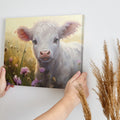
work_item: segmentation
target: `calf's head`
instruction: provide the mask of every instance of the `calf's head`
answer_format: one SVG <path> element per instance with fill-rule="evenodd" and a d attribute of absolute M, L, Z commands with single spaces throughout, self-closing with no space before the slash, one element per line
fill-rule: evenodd
<path fill-rule="evenodd" d="M 49 62 L 53 59 L 54 59 L 58 52 L 60 52 L 59 48 L 60 44 L 60 39 L 64 38 L 74 33 L 79 25 L 78 23 L 74 22 L 69 22 L 65 24 L 62 26 L 61 27 L 54 23 L 50 22 L 40 22 L 38 23 L 31 28 L 24 27 L 20 27 L 17 29 L 17 33 L 19 38 L 25 41 L 30 41 L 30 39 L 33 43 L 33 49 L 36 57 L 38 61 L 43 62 Z"/>

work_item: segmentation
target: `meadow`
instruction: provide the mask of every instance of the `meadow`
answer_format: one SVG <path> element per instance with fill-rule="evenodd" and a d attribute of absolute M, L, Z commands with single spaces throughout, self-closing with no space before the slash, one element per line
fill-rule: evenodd
<path fill-rule="evenodd" d="M 65 42 L 77 41 L 83 44 L 83 16 L 81 15 L 74 15 L 74 17 L 72 16 L 56 16 L 52 17 L 50 16 L 44 17 L 18 18 L 10 18 L 6 19 L 6 26 L 5 37 L 4 62 L 5 67 L 7 72 L 6 77 L 8 84 L 18 85 L 29 86 L 42 86 L 40 87 L 46 86 L 43 84 L 45 80 L 44 79 L 45 69 L 41 67 L 40 68 L 40 73 L 41 79 L 39 80 L 38 81 L 35 77 L 35 73 L 37 65 L 37 62 L 33 52 L 33 46 L 31 41 L 27 42 L 23 41 L 22 40 L 18 38 L 16 31 L 20 26 L 26 26 L 29 28 L 31 28 L 36 22 L 46 20 L 53 20 L 61 25 L 63 25 L 66 21 L 70 20 L 73 21 L 79 21 L 79 22 L 81 26 L 78 30 L 74 35 L 63 40 Z M 46 87 L 54 87 L 54 86 L 56 82 L 56 78 L 54 76 L 51 81 L 51 84 Z M 45 81 L 49 81 L 50 77 L 50 73 L 47 73 L 47 80 Z"/>

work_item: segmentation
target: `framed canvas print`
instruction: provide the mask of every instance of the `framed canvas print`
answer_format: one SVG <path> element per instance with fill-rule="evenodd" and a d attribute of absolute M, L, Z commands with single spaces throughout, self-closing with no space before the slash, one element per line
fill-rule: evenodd
<path fill-rule="evenodd" d="M 7 72 L 6 77 L 8 83 L 10 84 L 24 86 L 48 87 L 53 88 L 64 88 L 67 82 L 78 70 L 82 71 L 83 45 L 83 27 L 84 27 L 83 23 L 84 19 L 83 20 L 83 15 L 67 15 L 65 16 L 47 16 L 37 17 L 15 18 L 7 18 L 6 20 L 5 43 L 5 48 L 4 61 Z"/>

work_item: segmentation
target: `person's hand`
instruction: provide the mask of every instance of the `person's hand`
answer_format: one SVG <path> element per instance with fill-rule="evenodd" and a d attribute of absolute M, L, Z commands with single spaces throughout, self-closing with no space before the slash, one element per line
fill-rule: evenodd
<path fill-rule="evenodd" d="M 79 70 L 68 82 L 65 89 L 64 98 L 72 102 L 74 102 L 72 103 L 76 106 L 80 103 L 80 99 L 78 95 L 79 93 L 78 88 L 80 90 L 81 89 L 80 86 L 80 84 L 83 89 L 85 96 L 88 97 L 89 93 L 87 85 L 87 79 L 86 81 L 87 73 L 83 73 L 81 74 Z"/>
<path fill-rule="evenodd" d="M 5 75 L 6 75 L 6 71 L 4 67 L 1 67 L 0 70 L 0 97 L 4 96 L 6 92 L 10 87 L 10 85 L 7 86 Z"/>
<path fill-rule="evenodd" d="M 87 74 L 86 73 L 82 73 L 81 75 L 80 71 L 76 73 L 68 82 L 65 89 L 64 97 L 58 102 L 49 110 L 41 115 L 34 120 L 66 120 L 66 119 L 68 116 L 72 111 L 80 102 L 79 94 L 79 90 L 82 90 L 82 94 L 84 92 L 87 98 L 88 94 L 89 95 L 86 79 Z"/>

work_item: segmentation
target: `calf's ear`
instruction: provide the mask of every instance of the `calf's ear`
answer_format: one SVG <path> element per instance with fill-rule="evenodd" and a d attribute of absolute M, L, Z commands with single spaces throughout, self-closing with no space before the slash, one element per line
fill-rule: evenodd
<path fill-rule="evenodd" d="M 59 35 L 60 38 L 64 38 L 76 32 L 78 27 L 80 26 L 80 24 L 76 22 L 69 22 L 65 23 L 61 28 L 60 26 Z"/>
<path fill-rule="evenodd" d="M 33 37 L 32 32 L 32 30 L 27 28 L 28 27 L 19 27 L 17 30 L 17 34 L 19 38 L 25 41 L 33 40 L 32 39 L 32 35 Z"/>

